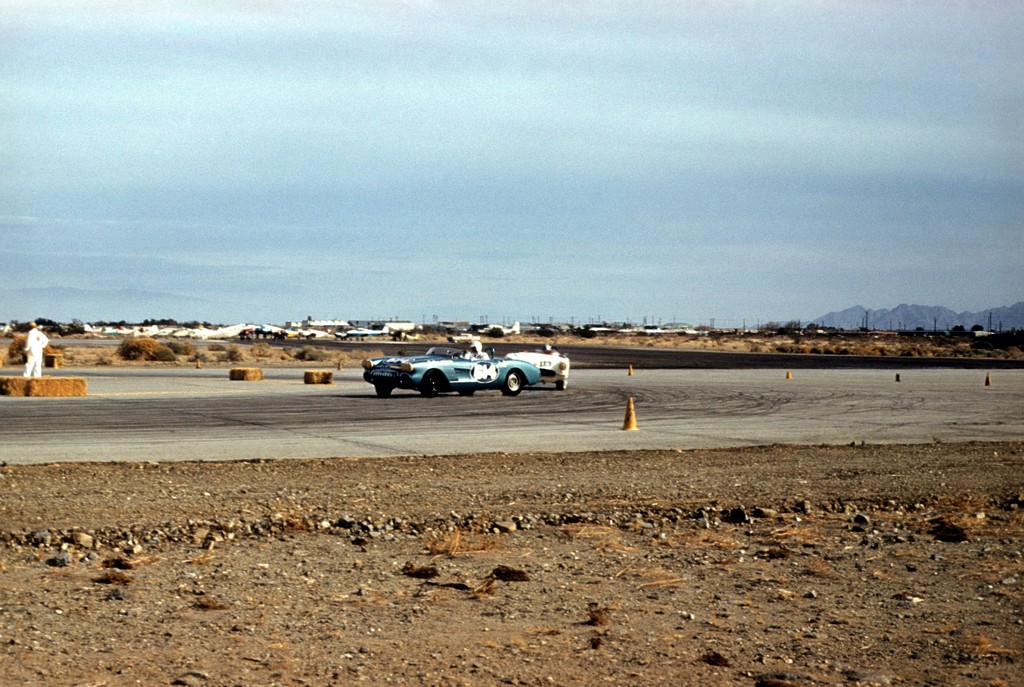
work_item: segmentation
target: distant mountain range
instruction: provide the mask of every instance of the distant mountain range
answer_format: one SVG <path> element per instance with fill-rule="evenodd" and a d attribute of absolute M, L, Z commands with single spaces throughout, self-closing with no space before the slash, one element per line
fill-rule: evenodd
<path fill-rule="evenodd" d="M 995 308 L 978 312 L 967 312 L 957 313 L 947 307 L 902 304 L 891 309 L 869 310 L 859 305 L 815 318 L 811 321 L 824 327 L 853 330 L 865 327 L 876 330 L 913 330 L 917 329 L 945 331 L 959 325 L 969 330 L 977 324 L 988 330 L 990 325 L 993 331 L 1016 329 L 1024 329 L 1024 302 L 1019 302 L 1011 306 Z"/>

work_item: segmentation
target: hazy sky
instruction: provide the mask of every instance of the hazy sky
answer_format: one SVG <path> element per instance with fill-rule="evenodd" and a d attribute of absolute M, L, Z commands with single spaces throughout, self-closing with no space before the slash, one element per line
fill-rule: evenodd
<path fill-rule="evenodd" d="M 813 317 L 853 305 L 884 309 L 904 302 L 978 311 L 1024 299 L 1024 2 L 916 2 L 523 2 L 140 1 L 7 0 L 0 9 L 0 320 L 163 318 L 277 322 L 305 317 L 444 319 L 668 320 L 723 324 Z"/>

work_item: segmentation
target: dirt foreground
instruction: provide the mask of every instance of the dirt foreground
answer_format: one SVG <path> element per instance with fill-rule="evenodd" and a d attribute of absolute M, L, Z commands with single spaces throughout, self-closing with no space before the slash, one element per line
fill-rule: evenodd
<path fill-rule="evenodd" d="M 264 462 L 67 464 L 0 467 L 0 683 L 7 685 L 416 685 L 756 685 L 1021 685 L 1024 644 L 1024 443 L 833 447 L 768 447 L 755 449 L 567 454 L 489 455 Z"/>

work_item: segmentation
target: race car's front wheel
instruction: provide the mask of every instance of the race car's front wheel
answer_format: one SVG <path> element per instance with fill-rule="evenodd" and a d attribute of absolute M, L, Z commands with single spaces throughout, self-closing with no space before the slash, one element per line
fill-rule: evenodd
<path fill-rule="evenodd" d="M 390 397 L 394 387 L 388 384 L 375 384 L 374 386 L 377 397 L 384 398 Z"/>
<path fill-rule="evenodd" d="M 428 372 L 423 379 L 420 386 L 420 392 L 423 397 L 434 397 L 438 395 L 442 389 L 441 388 L 441 382 L 439 378 L 439 373 L 435 372 Z"/>
<path fill-rule="evenodd" d="M 524 385 L 524 379 L 521 372 L 514 369 L 509 371 L 502 386 L 502 393 L 507 396 L 514 396 L 520 393 Z"/>

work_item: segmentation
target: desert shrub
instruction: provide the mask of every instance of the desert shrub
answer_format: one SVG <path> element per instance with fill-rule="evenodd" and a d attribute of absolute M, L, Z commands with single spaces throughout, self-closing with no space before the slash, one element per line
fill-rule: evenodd
<path fill-rule="evenodd" d="M 154 357 L 150 359 L 160 362 L 177 362 L 177 355 L 173 349 L 167 345 L 161 344 L 154 353 Z"/>
<path fill-rule="evenodd" d="M 492 327 L 484 332 L 484 335 L 490 338 L 502 338 L 506 335 L 503 329 L 499 327 Z"/>
<path fill-rule="evenodd" d="M 175 362 L 177 358 L 177 353 L 171 346 L 160 343 L 149 337 L 134 337 L 123 340 L 116 353 L 122 360 L 135 361 Z"/>
<path fill-rule="evenodd" d="M 586 328 L 580 328 L 582 329 L 577 329 L 575 333 L 582 338 L 589 339 L 595 338 L 597 335 L 597 333 L 590 329 Z"/>
<path fill-rule="evenodd" d="M 245 357 L 243 351 L 238 345 L 233 344 L 228 346 L 225 352 L 226 354 L 226 359 L 231 362 L 241 362 Z"/>
<path fill-rule="evenodd" d="M 152 338 L 146 337 L 132 337 L 123 340 L 117 350 L 118 356 L 124 360 L 156 360 L 161 344 Z"/>
<path fill-rule="evenodd" d="M 7 353 L 7 359 L 11 361 L 17 361 L 22 359 L 24 355 L 24 351 L 27 340 L 27 335 L 23 334 L 16 334 L 9 345 Z"/>
<path fill-rule="evenodd" d="M 307 361 L 320 361 L 325 359 L 328 357 L 326 352 L 322 349 L 311 346 L 305 346 L 293 354 L 293 356 L 296 360 Z"/>
<path fill-rule="evenodd" d="M 541 337 L 550 338 L 556 336 L 556 332 L 554 330 L 547 328 L 542 328 L 537 330 L 536 334 Z"/>
<path fill-rule="evenodd" d="M 184 356 L 194 356 L 196 351 L 193 345 L 187 342 L 174 341 L 170 341 L 165 344 L 175 355 Z"/>
<path fill-rule="evenodd" d="M 226 349 L 224 345 L 219 343 L 212 343 L 208 345 L 207 350 L 211 352 L 224 352 Z"/>
<path fill-rule="evenodd" d="M 256 358 L 265 357 L 270 357 L 275 349 L 266 342 L 260 342 L 252 345 L 250 348 L 250 354 Z"/>

